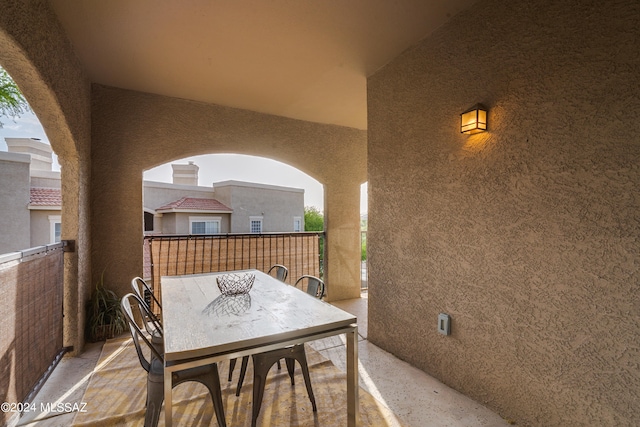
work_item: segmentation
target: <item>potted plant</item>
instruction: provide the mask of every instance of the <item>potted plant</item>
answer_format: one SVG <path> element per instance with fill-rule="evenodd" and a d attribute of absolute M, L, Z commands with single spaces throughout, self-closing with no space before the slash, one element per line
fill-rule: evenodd
<path fill-rule="evenodd" d="M 125 317 L 121 309 L 121 300 L 114 291 L 107 289 L 104 285 L 104 270 L 87 305 L 87 340 L 95 342 L 112 338 L 124 332 L 127 325 Z"/>

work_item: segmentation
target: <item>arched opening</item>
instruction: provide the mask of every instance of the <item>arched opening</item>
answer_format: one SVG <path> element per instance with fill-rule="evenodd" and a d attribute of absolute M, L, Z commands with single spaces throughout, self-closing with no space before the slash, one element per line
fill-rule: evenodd
<path fill-rule="evenodd" d="M 145 217 L 144 272 L 154 284 L 163 275 L 173 275 L 177 272 L 190 273 L 255 268 L 266 272 L 274 265 L 284 265 L 289 268 L 291 284 L 299 277 L 306 274 L 322 277 L 323 268 L 324 226 L 311 233 L 305 222 L 307 210 L 312 209 L 321 212 L 324 203 L 323 186 L 318 181 L 296 168 L 268 158 L 236 154 L 210 154 L 184 158 L 161 165 L 144 172 L 142 205 Z M 153 214 L 153 233 L 148 231 L 152 212 Z"/>
<path fill-rule="evenodd" d="M 0 236 L 0 254 L 61 242 L 62 234 L 62 211 L 61 174 L 57 156 L 48 142 L 47 137 L 36 115 L 31 111 L 26 111 L 17 116 L 0 118 L 2 125 L 0 129 L 0 161 L 2 165 L 0 172 L 0 185 L 3 189 L 0 202 L 4 206 L 0 226 L 3 232 Z"/>
<path fill-rule="evenodd" d="M 3 401 L 23 401 L 36 392 L 42 376 L 68 351 L 82 349 L 82 339 L 77 332 L 83 315 L 78 313 L 78 302 L 81 298 L 74 254 L 66 253 L 74 245 L 69 243 L 69 235 L 78 235 L 71 231 L 78 222 L 77 217 L 72 218 L 70 227 L 64 233 L 62 218 L 68 216 L 63 209 L 61 166 L 36 113 L 43 114 L 44 103 L 39 94 L 47 89 L 41 80 L 30 78 L 35 68 L 25 60 L 15 67 L 15 56 L 9 55 L 9 70 L 0 67 L 3 94 L 2 98 L 0 138 L 0 203 L 2 210 L 0 217 L 0 285 L 0 292 L 7 298 L 0 316 L 5 336 L 0 352 Z M 54 117 L 60 112 L 56 105 L 47 105 L 46 117 Z M 0 60 L 5 61 L 4 55 L 14 47 L 1 43 Z M 67 147 L 67 154 L 73 153 L 73 149 L 59 140 L 57 147 Z M 67 189 L 78 188 L 74 183 L 68 183 Z M 18 362 L 29 359 L 28 366 Z M 32 109 L 29 99 L 36 100 Z M 77 212 L 77 207 L 65 211 Z M 7 420 L 0 417 L 0 424 Z M 4 41 L 0 32 L 0 42 Z"/>
<path fill-rule="evenodd" d="M 364 292 L 368 291 L 368 280 L 367 257 L 367 242 L 368 220 L 368 181 L 360 185 L 360 234 L 361 256 L 361 290 Z"/>
<path fill-rule="evenodd" d="M 288 164 L 306 173 L 322 183 L 324 191 L 323 209 L 327 239 L 325 273 L 329 283 L 327 294 L 329 300 L 355 298 L 360 295 L 359 197 L 361 184 L 366 178 L 366 132 L 348 128 L 294 120 L 252 112 L 99 86 L 93 86 L 91 188 L 100 188 L 92 196 L 92 241 L 99 249 L 92 258 L 94 271 L 105 270 L 124 291 L 127 278 L 142 274 L 143 256 L 139 241 L 143 231 L 143 172 L 176 159 L 186 159 L 206 153 L 234 153 L 268 158 Z M 113 206 L 135 206 L 140 206 L 138 211 L 123 209 L 114 211 Z M 259 221 L 260 214 L 251 213 L 244 222 Z M 221 215 L 220 227 L 224 220 Z"/>
<path fill-rule="evenodd" d="M 46 134 L 46 138 L 57 155 L 60 166 L 61 197 L 60 224 L 55 215 L 48 215 L 44 222 L 47 227 L 54 227 L 53 238 L 74 243 L 63 254 L 64 263 L 60 268 L 63 285 L 63 345 L 73 349 L 71 353 L 76 354 L 83 349 L 84 305 L 92 289 L 91 283 L 89 199 L 90 155 L 90 84 L 79 65 L 70 45 L 50 9 L 39 5 L 25 5 L 18 18 L 11 6 L 0 20 L 0 63 L 16 82 L 39 120 Z M 24 32 L 24 27 L 33 30 Z"/>

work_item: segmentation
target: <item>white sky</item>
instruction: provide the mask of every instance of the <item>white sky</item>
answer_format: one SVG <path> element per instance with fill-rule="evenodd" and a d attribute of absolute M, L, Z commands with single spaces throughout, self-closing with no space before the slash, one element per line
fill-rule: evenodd
<path fill-rule="evenodd" d="M 199 186 L 210 186 L 214 182 L 229 180 L 235 180 L 299 188 L 305 189 L 305 206 L 314 206 L 323 211 L 323 187 L 319 182 L 297 169 L 285 164 L 269 159 L 258 157 L 233 154 L 212 154 L 178 159 L 170 163 L 185 164 L 189 161 L 193 161 L 199 168 Z M 48 143 L 48 139 L 36 116 L 31 113 L 27 113 L 13 120 L 4 116 L 0 117 L 0 121 L 5 125 L 0 130 L 0 151 L 8 151 L 4 138 L 8 137 L 27 138 L 39 138 L 43 141 Z M 149 170 L 144 173 L 144 180 L 166 182 L 172 182 L 172 169 L 169 163 Z M 361 191 L 361 213 L 367 213 L 367 185 L 363 184 Z M 59 170 L 57 159 L 54 154 L 53 170 Z"/>

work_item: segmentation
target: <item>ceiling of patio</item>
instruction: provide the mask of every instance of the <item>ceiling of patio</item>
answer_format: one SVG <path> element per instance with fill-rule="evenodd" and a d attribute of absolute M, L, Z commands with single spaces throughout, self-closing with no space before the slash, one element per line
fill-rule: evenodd
<path fill-rule="evenodd" d="M 430 34 L 457 13 L 477 0 L 161 0 L 111 0 L 105 1 L 49 0 L 93 82 L 105 85 L 245 109 L 304 120 L 366 129 L 366 78 L 402 52 Z"/>

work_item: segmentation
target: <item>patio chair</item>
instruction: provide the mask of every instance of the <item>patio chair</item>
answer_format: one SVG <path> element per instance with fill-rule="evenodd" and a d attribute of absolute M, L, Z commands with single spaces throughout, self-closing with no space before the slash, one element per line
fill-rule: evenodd
<path fill-rule="evenodd" d="M 139 277 L 135 277 L 131 282 L 132 289 L 139 300 L 143 302 L 145 310 L 140 307 L 140 313 L 145 328 L 150 335 L 153 336 L 153 327 L 158 325 L 162 326 L 161 315 L 155 314 L 151 306 L 151 300 L 160 310 L 162 309 L 161 305 L 150 287 L 145 280 Z"/>
<path fill-rule="evenodd" d="M 133 300 L 146 311 L 146 306 L 142 299 L 130 292 L 122 298 L 121 305 L 129 326 L 132 337 L 140 363 L 147 373 L 147 390 L 146 409 L 144 427 L 157 427 L 164 396 L 164 347 L 162 333 L 162 328 L 158 325 L 151 339 L 147 338 L 135 321 L 130 301 Z M 191 381 L 196 381 L 206 386 L 211 395 L 218 424 L 222 427 L 226 427 L 226 423 L 223 405 L 217 364 L 213 363 L 209 365 L 186 369 L 174 372 L 172 376 L 172 388 L 184 382 Z M 140 342 L 140 338 L 148 346 L 151 352 L 151 356 L 148 360 L 144 354 Z"/>
<path fill-rule="evenodd" d="M 280 281 L 285 282 L 288 275 L 288 271 L 287 267 L 281 264 L 275 264 L 268 270 L 268 274 L 271 274 L 272 271 L 275 271 L 276 279 Z M 232 381 L 232 375 L 236 365 L 237 359 L 231 359 L 229 366 L 228 381 Z M 244 373 L 248 362 L 248 356 L 245 356 L 242 361 L 242 367 Z M 278 369 L 282 369 L 279 360 L 277 363 Z M 239 395 L 239 388 L 238 390 L 236 395 Z M 241 375 L 244 377 L 244 374 Z M 241 387 L 241 384 L 238 386 Z"/>
<path fill-rule="evenodd" d="M 303 275 L 295 282 L 294 286 L 299 288 L 311 295 L 319 299 L 323 298 L 325 291 L 325 283 L 320 279 L 314 276 L 310 275 Z"/>
<path fill-rule="evenodd" d="M 252 355 L 254 370 L 253 401 L 252 406 L 252 427 L 255 426 L 259 414 L 265 386 L 266 382 L 266 375 L 275 363 L 279 363 L 280 359 L 284 358 L 291 381 L 291 386 L 295 385 L 294 378 L 295 360 L 300 364 L 308 395 L 311 402 L 313 411 L 317 411 L 316 403 L 311 384 L 306 356 L 305 348 L 304 344 L 298 344 L 284 348 Z M 320 299 L 324 296 L 324 282 L 316 277 L 305 275 L 297 280 L 296 284 L 306 279 L 308 283 L 306 292 Z M 248 357 L 243 357 L 240 375 L 236 392 L 236 396 L 239 396 L 246 371 L 248 362 Z"/>
<path fill-rule="evenodd" d="M 288 275 L 288 268 L 283 265 L 279 264 L 275 264 L 269 269 L 268 274 L 272 274 L 270 273 L 275 270 L 276 276 L 277 279 L 283 282 L 285 282 L 286 279 Z"/>
<path fill-rule="evenodd" d="M 156 297 L 152 289 L 145 280 L 140 277 L 136 277 L 132 280 L 131 285 L 134 292 L 141 300 L 145 302 L 148 308 L 152 311 L 151 300 L 161 311 L 162 307 L 159 301 Z"/>

